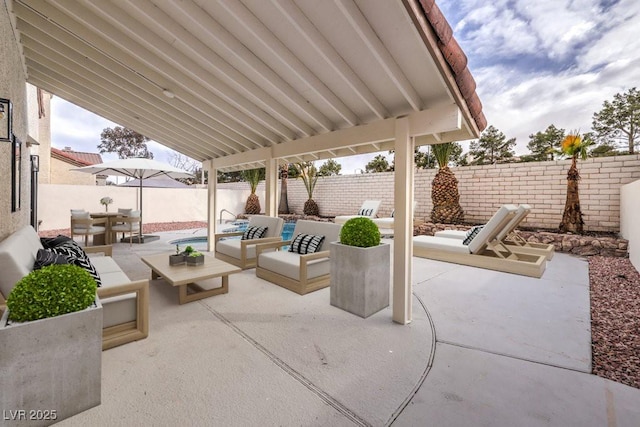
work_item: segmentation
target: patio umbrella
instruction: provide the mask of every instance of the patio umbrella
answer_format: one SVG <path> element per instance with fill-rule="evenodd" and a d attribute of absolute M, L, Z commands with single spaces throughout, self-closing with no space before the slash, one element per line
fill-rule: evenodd
<path fill-rule="evenodd" d="M 140 223 L 140 233 L 142 233 L 142 215 L 143 211 L 142 206 L 142 183 L 145 179 L 157 177 L 182 178 L 191 178 L 193 175 L 185 171 L 155 160 L 144 158 L 127 158 L 74 169 L 71 170 L 94 174 L 130 177 L 139 180 L 139 195 Z M 140 234 L 140 243 L 144 242 Z"/>

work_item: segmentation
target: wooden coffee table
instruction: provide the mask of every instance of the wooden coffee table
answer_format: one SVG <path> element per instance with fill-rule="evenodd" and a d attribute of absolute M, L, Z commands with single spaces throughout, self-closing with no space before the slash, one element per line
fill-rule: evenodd
<path fill-rule="evenodd" d="M 173 266 L 169 264 L 169 257 L 170 253 L 163 253 L 159 254 L 151 255 L 141 257 L 142 261 L 150 267 L 152 271 L 151 275 L 153 280 L 161 277 L 173 286 L 179 287 L 179 303 L 183 304 L 216 295 L 228 293 L 228 275 L 242 271 L 241 269 L 233 265 L 217 259 L 213 256 L 204 252 L 205 260 L 204 264 L 196 266 L 189 266 L 185 264 Z M 222 286 L 214 289 L 205 289 L 196 282 L 218 277 L 222 277 Z"/>

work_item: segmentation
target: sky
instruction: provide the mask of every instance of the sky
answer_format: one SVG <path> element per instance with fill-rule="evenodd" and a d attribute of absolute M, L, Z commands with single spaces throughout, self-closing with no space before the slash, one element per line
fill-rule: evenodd
<path fill-rule="evenodd" d="M 488 124 L 497 128 L 509 138 L 516 138 L 515 154 L 526 154 L 529 135 L 542 131 L 552 124 L 567 131 L 578 130 L 583 133 L 590 131 L 593 114 L 601 109 L 603 102 L 640 84 L 640 0 L 435 0 L 452 27 L 456 39 L 468 58 L 468 66 L 477 83 L 477 89 Z M 117 125 L 54 96 L 52 103 L 52 145 L 57 148 L 69 146 L 76 151 L 96 152 L 102 130 Z M 370 159 L 384 152 L 336 159 L 342 166 L 342 174 L 360 173 Z M 148 145 L 157 160 L 168 162 L 172 151 L 152 141 Z M 103 155 L 104 161 L 114 159 L 116 155 Z M 467 151 L 468 142 L 462 145 Z"/>

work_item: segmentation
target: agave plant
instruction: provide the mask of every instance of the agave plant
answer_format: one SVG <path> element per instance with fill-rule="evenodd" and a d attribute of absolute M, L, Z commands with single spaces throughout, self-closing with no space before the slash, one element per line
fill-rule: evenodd
<path fill-rule="evenodd" d="M 256 194 L 257 187 L 259 183 L 260 179 L 260 169 L 253 169 L 249 170 L 242 171 L 242 178 L 250 184 L 251 193 L 248 198 L 245 205 L 245 214 L 260 214 L 261 208 L 258 196 Z"/>
<path fill-rule="evenodd" d="M 459 198 L 458 181 L 454 174 L 448 167 L 449 160 L 452 153 L 453 143 L 444 143 L 431 146 L 435 158 L 439 165 L 439 169 L 432 182 L 432 198 L 433 208 L 431 214 L 431 220 L 436 223 L 458 223 L 462 221 L 464 217 L 464 213 L 459 203 Z"/>
<path fill-rule="evenodd" d="M 316 202 L 312 199 L 314 190 L 318 179 L 318 170 L 312 162 L 302 162 L 295 165 L 304 184 L 308 195 L 308 199 L 305 203 L 303 209 L 303 214 L 311 216 L 319 216 L 319 208 Z"/>
<path fill-rule="evenodd" d="M 561 145 L 561 150 L 563 154 L 571 157 L 572 162 L 567 175 L 567 193 L 565 206 L 562 220 L 558 229 L 562 232 L 572 232 L 582 234 L 584 223 L 580 205 L 578 181 L 581 179 L 577 167 L 577 160 L 579 156 L 583 160 L 587 159 L 588 148 L 593 145 L 593 141 L 587 137 L 582 137 L 578 132 L 574 132 L 566 136 Z"/>

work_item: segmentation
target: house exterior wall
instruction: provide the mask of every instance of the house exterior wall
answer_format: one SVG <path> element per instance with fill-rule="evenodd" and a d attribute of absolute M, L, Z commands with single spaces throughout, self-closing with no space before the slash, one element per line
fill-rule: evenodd
<path fill-rule="evenodd" d="M 53 184 L 80 185 L 89 185 L 96 186 L 96 175 L 70 170 L 79 167 L 50 156 L 50 183 Z"/>
<path fill-rule="evenodd" d="M 503 203 L 526 203 L 532 206 L 532 211 L 523 222 L 523 226 L 556 230 L 560 223 L 566 199 L 566 174 L 570 165 L 570 160 L 459 167 L 451 169 L 459 180 L 460 202 L 465 212 L 465 223 L 485 223 Z M 640 178 L 640 155 L 631 155 L 588 159 L 577 164 L 582 178 L 579 184 L 581 206 L 587 231 L 619 232 L 620 228 L 620 186 Z M 328 216 L 355 214 L 365 199 L 383 200 L 377 216 L 388 217 L 393 209 L 393 173 L 372 173 L 319 178 L 313 196 L 319 206 L 321 215 Z M 421 170 L 415 173 L 416 218 L 429 220 L 431 209 L 431 186 L 436 170 Z M 302 213 L 307 194 L 301 179 L 288 179 L 288 195 L 289 207 L 293 212 Z M 247 188 L 247 183 L 219 183 L 217 188 Z M 263 188 L 262 184 L 258 188 L 259 195 Z"/>
<path fill-rule="evenodd" d="M 22 66 L 21 58 L 6 7 L 1 7 L 0 12 L 0 58 L 0 97 L 10 99 L 13 105 L 13 132 L 22 143 L 21 170 L 21 209 L 16 212 L 11 212 L 11 187 L 8 183 L 11 176 L 12 152 L 12 144 L 5 142 L 0 142 L 0 173 L 2 185 L 0 189 L 0 240 L 21 227 L 29 224 L 30 216 L 29 196 L 30 192 L 30 182 L 29 151 L 26 146 L 28 128 L 26 78 Z"/>

